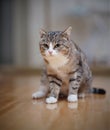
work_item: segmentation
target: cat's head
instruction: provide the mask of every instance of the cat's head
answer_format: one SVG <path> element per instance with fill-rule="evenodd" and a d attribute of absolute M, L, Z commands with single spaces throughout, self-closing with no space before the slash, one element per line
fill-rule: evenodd
<path fill-rule="evenodd" d="M 70 36 L 72 27 L 68 27 L 65 31 L 56 31 L 46 32 L 45 30 L 41 29 L 40 32 L 41 39 L 40 42 L 40 49 L 42 56 L 46 58 L 48 57 L 52 57 L 60 55 L 68 55 L 68 54 L 70 47 Z"/>

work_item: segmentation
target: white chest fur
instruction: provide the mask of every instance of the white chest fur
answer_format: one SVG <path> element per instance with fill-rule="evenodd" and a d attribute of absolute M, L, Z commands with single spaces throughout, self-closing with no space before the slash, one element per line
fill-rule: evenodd
<path fill-rule="evenodd" d="M 67 57 L 63 56 L 65 55 L 59 54 L 54 56 L 50 56 L 46 59 L 49 61 L 49 64 L 52 68 L 57 69 L 60 67 L 64 66 L 68 61 Z"/>

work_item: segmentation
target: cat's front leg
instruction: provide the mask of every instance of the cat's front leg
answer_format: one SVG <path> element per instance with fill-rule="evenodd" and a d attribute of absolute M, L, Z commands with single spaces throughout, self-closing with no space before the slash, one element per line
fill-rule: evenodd
<path fill-rule="evenodd" d="M 80 70 L 76 72 L 72 74 L 71 74 L 69 82 L 69 88 L 68 101 L 70 102 L 74 102 L 78 100 L 78 90 L 81 84 L 82 80 L 82 71 Z"/>
<path fill-rule="evenodd" d="M 49 83 L 49 94 L 47 98 L 46 99 L 46 103 L 56 103 L 58 100 L 59 95 L 61 86 L 62 85 L 62 81 L 56 77 L 51 75 L 48 75 Z"/>

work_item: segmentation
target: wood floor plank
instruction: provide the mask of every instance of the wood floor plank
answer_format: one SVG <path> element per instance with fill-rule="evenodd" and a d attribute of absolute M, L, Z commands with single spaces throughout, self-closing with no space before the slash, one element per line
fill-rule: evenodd
<path fill-rule="evenodd" d="M 74 103 L 68 103 L 66 99 L 60 99 L 58 103 L 54 104 L 47 104 L 46 105 L 44 97 L 43 99 L 36 100 L 32 100 L 31 95 L 34 92 L 38 89 L 39 85 L 40 76 L 35 76 L 30 75 L 32 76 L 3 76 L 0 80 L 0 130 L 110 130 L 110 77 L 94 77 L 94 81 L 93 84 L 94 86 L 103 88 L 107 91 L 106 95 L 97 95 L 91 94 L 87 97 L 84 99 L 79 99 L 78 102 Z"/>

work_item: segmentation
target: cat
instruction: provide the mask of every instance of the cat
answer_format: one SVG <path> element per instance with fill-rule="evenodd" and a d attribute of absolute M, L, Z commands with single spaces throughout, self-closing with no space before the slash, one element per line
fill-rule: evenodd
<path fill-rule="evenodd" d="M 52 31 L 46 32 L 45 30 L 41 29 L 40 32 L 40 37 L 41 39 L 39 43 L 40 49 L 40 51 L 45 63 L 45 67 L 42 74 L 41 82 L 40 86 L 39 91 L 36 92 L 32 94 L 32 97 L 35 98 L 41 98 L 45 96 L 47 96 L 46 101 L 46 103 L 56 103 L 58 100 L 60 94 L 68 95 L 67 96 L 68 103 L 69 102 L 74 102 L 78 101 L 78 97 L 81 98 L 85 97 L 85 95 L 89 92 L 96 93 L 100 93 L 100 91 L 103 95 L 105 92 L 105 91 L 101 89 L 92 88 L 92 73 L 87 62 L 87 59 L 85 55 L 81 49 L 70 39 L 72 27 L 70 25 L 68 28 L 63 31 Z"/>

